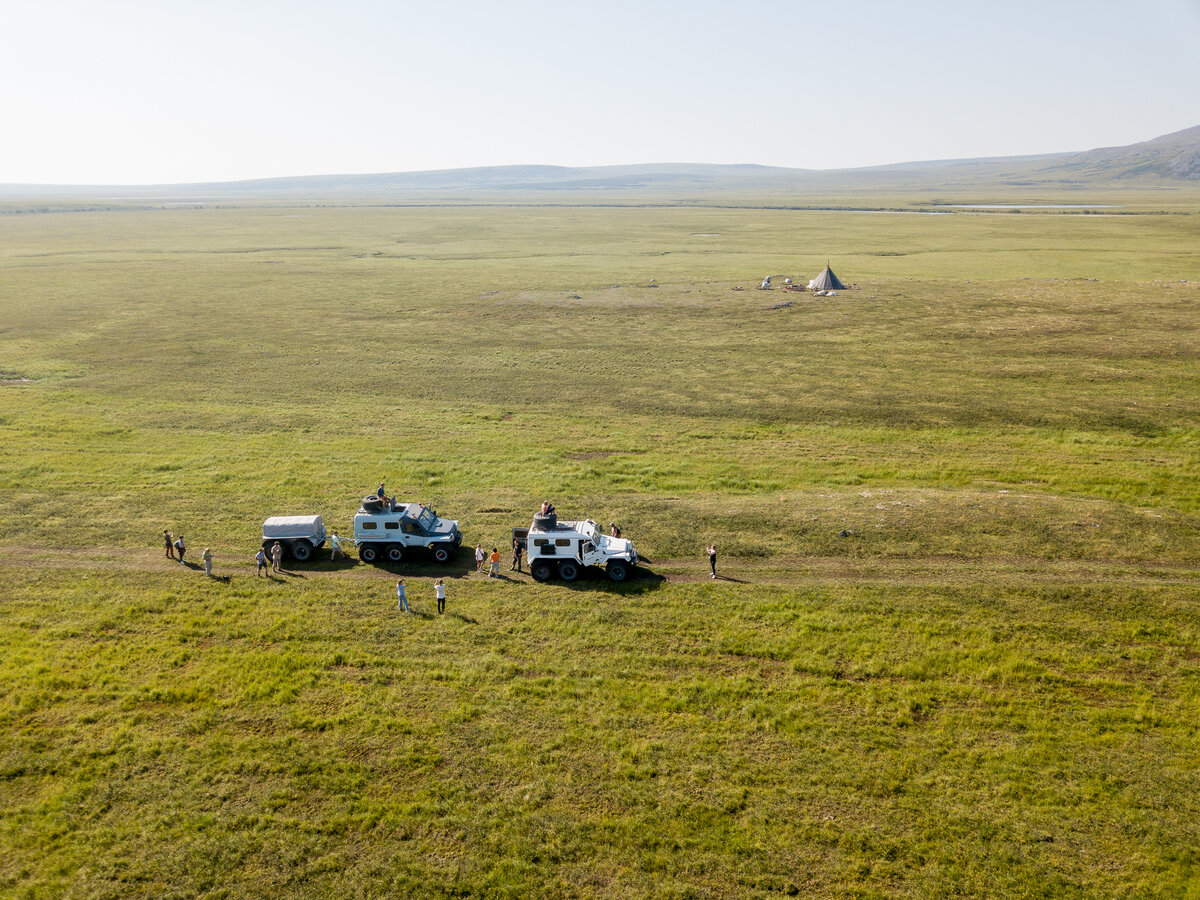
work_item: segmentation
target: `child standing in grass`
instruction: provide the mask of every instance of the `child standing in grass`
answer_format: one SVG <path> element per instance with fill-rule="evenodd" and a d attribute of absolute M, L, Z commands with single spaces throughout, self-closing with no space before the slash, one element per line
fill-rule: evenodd
<path fill-rule="evenodd" d="M 174 548 L 178 555 L 178 559 L 182 565 L 184 563 L 184 556 L 186 551 L 186 547 L 183 536 L 182 534 L 178 536 L 174 542 Z"/>
<path fill-rule="evenodd" d="M 266 551 L 261 547 L 260 547 L 256 555 L 255 560 L 257 565 L 256 576 L 260 576 L 265 577 L 263 573 L 267 563 Z"/>
<path fill-rule="evenodd" d="M 406 589 L 404 579 L 397 580 L 396 588 L 398 599 L 398 611 L 410 612 L 406 597 Z"/>
<path fill-rule="evenodd" d="M 439 578 L 434 583 L 438 614 L 443 614 L 445 610 L 446 591 L 443 579 Z"/>
<path fill-rule="evenodd" d="M 717 576 L 716 572 L 717 550 L 715 543 L 706 548 L 709 559 L 711 570 L 711 578 L 716 580 Z"/>
<path fill-rule="evenodd" d="M 489 559 L 490 563 L 489 576 L 491 578 L 499 578 L 499 571 L 501 556 L 497 547 L 493 547 L 492 553 L 490 555 Z"/>
<path fill-rule="evenodd" d="M 202 558 L 206 575 L 210 577 L 212 576 L 212 563 L 213 555 L 209 547 L 205 547 L 202 554 Z"/>
<path fill-rule="evenodd" d="M 486 558 L 485 552 L 481 544 L 478 544 L 475 550 L 475 557 L 477 568 L 477 572 L 483 572 L 484 562 Z"/>
<path fill-rule="evenodd" d="M 165 548 L 165 556 L 174 560 L 175 556 L 172 536 L 168 529 L 163 531 L 163 536 Z"/>

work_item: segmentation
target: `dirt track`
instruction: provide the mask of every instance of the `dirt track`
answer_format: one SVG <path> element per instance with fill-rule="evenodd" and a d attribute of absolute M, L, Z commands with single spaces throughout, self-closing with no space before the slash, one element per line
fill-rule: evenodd
<path fill-rule="evenodd" d="M 1103 584 L 1109 583 L 1200 587 L 1200 567 L 1163 560 L 1068 559 L 1058 560 L 1012 557 L 839 558 L 798 556 L 754 560 L 722 559 L 718 566 L 718 583 L 794 585 L 846 582 L 906 585 L 982 583 Z M 28 546 L 0 546 L 0 570 L 7 567 L 81 571 L 180 572 L 180 563 L 164 556 L 159 548 L 130 550 L 114 547 L 92 547 L 86 551 Z M 459 561 L 442 568 L 422 560 L 402 563 L 396 567 L 370 566 L 353 559 L 331 565 L 323 550 L 319 560 L 301 565 L 285 562 L 285 574 L 292 572 L 308 578 L 347 578 L 373 580 L 395 577 L 478 577 L 471 561 Z M 711 582 L 706 559 L 656 559 L 644 565 L 645 577 L 669 584 Z M 252 557 L 249 553 L 230 564 L 228 554 L 215 550 L 214 575 L 256 578 Z M 201 573 L 200 548 L 190 550 L 185 573 Z M 510 573 L 505 559 L 501 573 L 508 582 L 533 582 L 528 573 Z"/>

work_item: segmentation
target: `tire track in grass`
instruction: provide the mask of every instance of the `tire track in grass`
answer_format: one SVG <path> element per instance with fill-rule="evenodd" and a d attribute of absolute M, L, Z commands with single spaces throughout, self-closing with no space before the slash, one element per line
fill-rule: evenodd
<path fill-rule="evenodd" d="M 838 581 L 885 584 L 934 585 L 1004 581 L 1010 583 L 1109 583 L 1200 587 L 1200 570 L 1192 564 L 1169 560 L 1139 560 L 1087 559 L 1049 560 L 1021 557 L 983 557 L 961 558 L 941 556 L 894 559 L 793 556 L 759 560 L 724 560 L 715 583 L 797 585 Z M 24 568 L 93 571 L 156 572 L 178 571 L 181 564 L 151 549 L 132 550 L 116 547 L 93 547 L 85 552 L 72 549 L 0 545 L 0 568 Z M 368 565 L 351 559 L 333 569 L 316 562 L 284 568 L 284 577 L 380 580 L 401 576 L 415 578 L 482 578 L 471 565 L 456 566 L 414 565 L 394 569 Z M 657 560 L 644 568 L 648 575 L 667 584 L 712 582 L 706 559 L 673 558 Z M 252 554 L 245 554 L 245 562 L 224 563 L 219 549 L 214 563 L 214 576 L 256 576 Z M 505 583 L 534 584 L 528 572 L 516 573 L 504 571 Z M 202 573 L 201 563 L 189 561 L 187 573 Z M 594 580 L 603 583 L 603 575 Z"/>

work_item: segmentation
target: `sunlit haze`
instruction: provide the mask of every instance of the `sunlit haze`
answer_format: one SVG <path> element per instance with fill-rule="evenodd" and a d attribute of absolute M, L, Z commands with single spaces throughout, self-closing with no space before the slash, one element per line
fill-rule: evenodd
<path fill-rule="evenodd" d="M 1139 3 L 1040 2 L 721 2 L 496 3 L 328 2 L 65 2 L 61 0 L 7 0 L 1 7 L 4 138 L 0 143 L 0 183 L 155 184 L 339 173 L 391 172 L 511 164 L 601 165 L 664 162 L 745 163 L 827 169 L 926 159 L 1049 153 L 1131 143 L 1200 123 L 1200 1 L 1150 0 Z"/>

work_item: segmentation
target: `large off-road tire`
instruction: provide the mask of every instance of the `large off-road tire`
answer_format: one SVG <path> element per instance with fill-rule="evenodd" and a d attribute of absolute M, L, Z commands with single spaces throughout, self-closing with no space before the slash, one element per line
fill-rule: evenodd
<path fill-rule="evenodd" d="M 384 556 L 389 563 L 398 563 L 403 559 L 404 553 L 402 546 L 398 544 L 389 544 L 384 552 Z"/>
<path fill-rule="evenodd" d="M 530 573 L 534 580 L 541 582 L 545 582 L 549 581 L 553 574 L 553 570 L 549 564 L 544 562 L 534 563 L 530 568 Z"/>
<path fill-rule="evenodd" d="M 547 531 L 555 529 L 557 525 L 557 513 L 552 513 L 544 514 L 540 513 L 536 513 L 533 518 L 532 528 Z"/>
<path fill-rule="evenodd" d="M 433 546 L 432 551 L 432 555 L 434 560 L 439 563 L 445 563 L 449 562 L 453 555 L 453 548 L 448 544 L 438 544 Z"/>
<path fill-rule="evenodd" d="M 580 566 L 576 563 L 572 561 L 564 561 L 559 564 L 558 569 L 558 575 L 564 581 L 570 582 L 575 580 L 579 577 L 580 571 Z"/>
<path fill-rule="evenodd" d="M 366 513 L 383 511 L 383 500 L 376 496 L 372 495 L 364 498 L 361 505 Z"/>
<path fill-rule="evenodd" d="M 358 553 L 360 560 L 365 563 L 372 564 L 378 562 L 380 557 L 380 551 L 378 545 L 374 544 L 367 543 L 360 545 Z"/>
<path fill-rule="evenodd" d="M 314 551 L 313 545 L 308 541 L 304 539 L 299 539 L 291 543 L 289 550 L 292 557 L 295 561 L 302 563 L 306 562 L 311 559 Z"/>
<path fill-rule="evenodd" d="M 606 572 L 608 577 L 611 581 L 619 583 L 627 580 L 631 573 L 631 568 L 628 563 L 622 560 L 611 560 L 606 567 Z"/>

